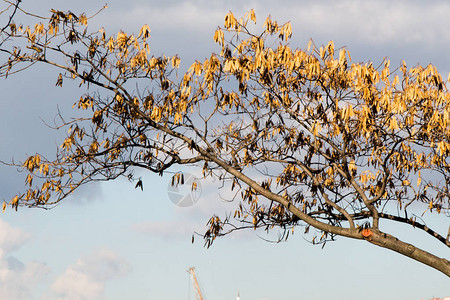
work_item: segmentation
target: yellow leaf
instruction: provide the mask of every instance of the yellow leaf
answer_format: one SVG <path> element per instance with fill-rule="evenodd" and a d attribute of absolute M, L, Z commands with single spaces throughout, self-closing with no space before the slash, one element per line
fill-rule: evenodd
<path fill-rule="evenodd" d="M 311 44 L 312 44 L 312 40 L 309 40 L 307 47 L 307 52 L 311 51 L 310 50 Z M 450 74 L 449 75 L 450 77 Z"/>
<path fill-rule="evenodd" d="M 79 23 L 86 26 L 87 24 L 87 18 L 85 14 L 84 13 L 80 15 L 79 19 Z"/>
<path fill-rule="evenodd" d="M 62 74 L 60 73 L 57 79 L 56 86 L 58 86 L 62 87 L 63 81 Z"/>
<path fill-rule="evenodd" d="M 341 49 L 339 53 L 339 63 L 340 65 L 344 65 L 346 62 L 346 58 L 345 53 L 346 53 L 345 49 Z"/>
<path fill-rule="evenodd" d="M 106 45 L 109 51 L 109 52 L 113 52 L 115 47 L 114 40 L 111 36 L 107 44 Z"/>
<path fill-rule="evenodd" d="M 397 74 L 394 78 L 394 82 L 393 80 L 392 86 L 397 86 L 395 85 L 399 84 L 399 78 Z"/>
<path fill-rule="evenodd" d="M 348 164 L 348 168 L 350 172 L 351 174 L 352 172 L 357 170 L 357 168 L 354 160 L 353 160 Z"/>
<path fill-rule="evenodd" d="M 317 135 L 321 129 L 321 128 L 320 124 L 316 121 L 315 121 L 312 127 L 313 135 L 316 136 L 317 136 Z"/>
<path fill-rule="evenodd" d="M 174 68 L 178 68 L 180 64 L 180 58 L 177 56 L 173 56 L 172 59 L 172 67 Z"/>
<path fill-rule="evenodd" d="M 394 130 L 399 129 L 399 127 L 396 119 L 394 116 L 390 118 L 390 124 L 388 128 L 390 130 Z"/>
<path fill-rule="evenodd" d="M 445 153 L 446 153 L 447 148 L 447 144 L 444 141 L 440 141 L 438 144 L 438 145 L 437 149 L 440 156 L 441 156 Z"/>
<path fill-rule="evenodd" d="M 256 25 L 256 18 L 254 10 L 255 9 L 251 9 L 250 14 L 250 18 Z"/>
<path fill-rule="evenodd" d="M 221 45 L 225 44 L 224 43 L 224 34 L 220 28 L 216 30 L 214 36 L 214 40 L 215 42 L 220 44 Z"/>
<path fill-rule="evenodd" d="M 334 56 L 334 43 L 333 41 L 329 41 L 328 46 L 327 44 L 328 52 L 332 55 L 330 56 Z"/>
<path fill-rule="evenodd" d="M 233 27 L 236 27 L 236 23 L 237 21 L 234 16 L 232 12 L 231 11 L 225 16 L 225 20 L 224 27 L 229 30 Z"/>
<path fill-rule="evenodd" d="M 286 23 L 283 27 L 283 32 L 286 39 L 290 38 L 292 35 L 292 30 L 291 23 L 290 22 Z"/>
<path fill-rule="evenodd" d="M 324 48 L 322 46 L 319 51 L 320 57 L 322 60 L 324 59 L 326 52 Z"/>
<path fill-rule="evenodd" d="M 138 37 L 141 37 L 141 35 L 143 39 L 147 39 L 150 35 L 151 30 L 150 29 L 148 25 L 144 25 L 141 29 L 139 33 Z"/>
<path fill-rule="evenodd" d="M 31 187 L 33 179 L 32 175 L 30 174 L 29 173 L 25 181 L 25 182 Z"/>
<path fill-rule="evenodd" d="M 28 49 L 34 50 L 38 53 L 42 53 L 43 51 L 43 49 L 36 46 L 27 46 Z"/>

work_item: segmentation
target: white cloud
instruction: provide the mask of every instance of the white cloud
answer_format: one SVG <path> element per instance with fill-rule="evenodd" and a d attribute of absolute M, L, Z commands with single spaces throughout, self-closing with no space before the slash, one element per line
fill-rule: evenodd
<path fill-rule="evenodd" d="M 0 257 L 0 299 L 18 300 L 23 299 L 29 299 L 33 289 L 43 276 L 47 275 L 51 269 L 43 263 L 33 262 L 26 264 L 23 263 L 13 256 Z"/>
<path fill-rule="evenodd" d="M 31 293 L 36 285 L 42 280 L 45 275 L 49 273 L 50 269 L 47 265 L 37 262 L 24 263 L 10 253 L 20 248 L 32 237 L 27 233 L 17 228 L 14 228 L 4 221 L 0 219 L 0 299 L 18 300 L 30 298 Z"/>
<path fill-rule="evenodd" d="M 390 1 L 338 1 L 312 2 L 308 5 L 299 2 L 290 12 L 280 8 L 274 10 L 294 23 L 296 28 L 301 30 L 306 34 L 316 34 L 331 39 L 338 37 L 345 39 L 373 44 L 429 43 L 437 43 L 450 38 L 447 28 L 450 22 L 445 13 L 450 9 L 450 4 L 446 3 L 431 5 L 419 2 L 401 1 L 394 2 Z"/>
<path fill-rule="evenodd" d="M 93 182 L 88 184 L 81 186 L 65 201 L 73 205 L 86 205 L 96 201 L 102 201 L 104 198 L 104 194 L 102 188 L 103 182 Z"/>
<path fill-rule="evenodd" d="M 127 274 L 130 268 L 127 261 L 112 251 L 104 249 L 87 256 L 80 258 L 75 264 L 68 267 L 64 274 L 57 278 L 51 287 L 52 293 L 46 295 L 46 299 L 59 300 L 81 300 L 102 299 L 105 288 L 106 281 L 116 278 L 121 277 Z"/>
<path fill-rule="evenodd" d="M 273 1 L 248 1 L 244 6 L 241 2 L 233 1 L 208 1 L 198 0 L 194 1 L 173 1 L 163 2 L 155 1 L 135 2 L 133 6 L 124 9 L 113 5 L 101 15 L 102 21 L 113 18 L 121 24 L 137 29 L 144 24 L 148 24 L 159 31 L 163 30 L 190 31 L 193 36 L 200 32 L 211 33 L 218 25 L 223 26 L 223 20 L 226 13 L 230 10 L 239 18 L 252 8 L 256 10 L 260 30 L 268 13 L 280 22 L 291 21 L 297 30 L 294 34 L 312 36 L 320 36 L 330 39 L 344 37 L 349 40 L 372 43 L 415 43 L 440 42 L 450 39 L 450 34 L 447 29 L 450 24 L 447 14 L 450 8 L 450 3 L 442 2 L 427 3 L 419 1 L 360 1 L 350 0 L 336 1 L 332 0 L 324 1 L 278 1 L 276 6 Z"/>
<path fill-rule="evenodd" d="M 81 271 L 76 270 L 70 267 L 63 276 L 59 277 L 56 281 L 52 286 L 52 290 L 57 294 L 54 299 L 61 299 L 59 300 L 68 299 L 66 300 L 73 299 L 73 300 L 80 299 L 97 299 L 103 294 L 104 288 L 104 284 L 96 281 L 90 280 L 89 276 Z"/>
<path fill-rule="evenodd" d="M 159 8 L 150 5 L 146 7 L 138 7 L 128 12 L 124 17 L 130 20 L 133 19 L 136 24 L 142 25 L 148 23 L 155 24 L 152 26 L 160 26 L 166 29 L 175 29 L 179 30 L 180 28 L 198 31 L 206 30 L 211 31 L 214 20 L 223 18 L 222 14 L 217 10 L 203 6 L 196 3 L 186 1 L 173 6 Z"/>
<path fill-rule="evenodd" d="M 31 235 L 17 228 L 12 227 L 7 223 L 0 218 L 0 248 L 3 253 L 6 254 L 18 249 L 30 239 Z"/>

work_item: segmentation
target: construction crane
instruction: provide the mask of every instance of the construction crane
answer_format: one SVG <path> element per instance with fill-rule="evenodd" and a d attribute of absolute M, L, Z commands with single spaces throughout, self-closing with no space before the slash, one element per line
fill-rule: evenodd
<path fill-rule="evenodd" d="M 190 273 L 192 281 L 193 286 L 195 291 L 196 297 L 197 300 L 203 300 L 203 298 L 198 282 L 195 272 L 195 268 L 193 267 L 190 268 L 186 271 L 189 273 Z"/>

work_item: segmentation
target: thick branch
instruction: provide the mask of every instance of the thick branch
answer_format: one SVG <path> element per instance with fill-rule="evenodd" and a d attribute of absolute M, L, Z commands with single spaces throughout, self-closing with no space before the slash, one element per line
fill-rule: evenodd
<path fill-rule="evenodd" d="M 427 265 L 440 271 L 449 277 L 450 277 L 450 263 L 447 259 L 441 258 L 407 243 L 404 242 L 390 235 L 377 230 L 373 229 L 371 235 L 366 239 L 371 243 L 381 247 L 386 248 L 404 255 Z"/>

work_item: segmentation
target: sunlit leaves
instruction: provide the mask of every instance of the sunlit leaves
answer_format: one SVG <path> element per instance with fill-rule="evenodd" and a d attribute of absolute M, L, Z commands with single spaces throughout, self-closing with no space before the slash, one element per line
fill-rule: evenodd
<path fill-rule="evenodd" d="M 180 59 L 178 56 L 173 56 L 171 60 L 172 66 L 174 68 L 179 68 L 181 60 Z"/>
<path fill-rule="evenodd" d="M 142 37 L 143 40 L 144 38 L 144 40 L 150 37 L 150 33 L 151 31 L 148 25 L 144 25 L 141 29 L 139 33 L 138 37 Z"/>
<path fill-rule="evenodd" d="M 92 107 L 93 105 L 93 98 L 89 96 L 83 96 L 85 97 L 80 97 L 80 99 L 77 104 L 77 107 L 82 109 L 85 110 Z"/>
<path fill-rule="evenodd" d="M 200 76 L 202 72 L 202 64 L 200 62 L 196 61 L 191 65 L 191 66 L 188 71 L 189 72 L 194 74 L 198 76 Z"/>
<path fill-rule="evenodd" d="M 254 228 L 293 227 L 300 221 L 294 217 L 294 208 L 316 221 L 338 228 L 351 227 L 361 220 L 369 220 L 377 227 L 377 212 L 388 203 L 395 203 L 400 210 L 406 210 L 410 201 L 423 202 L 428 210 L 449 210 L 447 193 L 450 187 L 448 156 L 450 152 L 450 97 L 442 77 L 434 66 L 407 68 L 405 62 L 396 70 L 388 59 L 378 62 L 352 63 L 349 51 L 330 42 L 318 47 L 312 41 L 303 49 L 295 48 L 286 41 L 292 37 L 291 22 L 279 23 L 268 17 L 261 32 L 253 33 L 247 23 L 257 21 L 253 10 L 239 20 L 230 11 L 225 17 L 223 26 L 216 29 L 212 38 L 220 49 L 206 58 L 194 61 L 185 73 L 180 68 L 180 56 L 153 56 L 148 43 L 151 31 L 147 25 L 142 26 L 137 35 L 120 31 L 110 37 L 103 28 L 93 33 L 86 32 L 87 16 L 53 10 L 48 25 L 37 24 L 22 27 L 11 24 L 10 31 L 23 39 L 25 47 L 11 50 L 9 60 L 0 70 L 2 77 L 22 63 L 49 63 L 60 70 L 55 85 L 62 86 L 71 77 L 89 89 L 74 105 L 80 115 L 67 121 L 61 117 L 62 123 L 70 128 L 58 151 L 57 160 L 47 161 L 38 155 L 30 156 L 21 166 L 29 172 L 25 181 L 28 191 L 8 203 L 17 207 L 18 203 L 42 205 L 59 201 L 85 182 L 100 180 L 111 180 L 124 175 L 133 181 L 133 168 L 142 168 L 161 175 L 174 165 L 203 163 L 203 176 L 214 176 L 224 185 L 230 183 L 230 188 L 243 202 L 235 212 L 234 217 Z M 231 220 L 214 216 L 209 223 L 208 241 L 214 240 Z M 243 180 L 256 172 L 261 175 L 261 180 Z M 325 242 L 329 236 L 321 233 L 314 242 Z M 430 173 L 440 177 L 441 181 L 432 179 Z M 175 181 L 183 180 L 182 175 L 175 175 Z"/>
<path fill-rule="evenodd" d="M 224 34 L 222 30 L 221 29 L 217 29 L 215 32 L 214 37 L 214 41 L 219 44 L 222 45 L 224 45 Z"/>
<path fill-rule="evenodd" d="M 238 22 L 231 11 L 225 16 L 224 25 L 224 27 L 228 30 L 234 29 L 238 29 Z"/>
<path fill-rule="evenodd" d="M 108 39 L 108 43 L 107 41 L 106 46 L 109 52 L 113 52 L 115 48 L 115 41 L 113 37 L 111 37 Z"/>
<path fill-rule="evenodd" d="M 62 74 L 59 74 L 57 80 L 56 84 L 54 85 L 62 87 L 63 81 Z"/>

